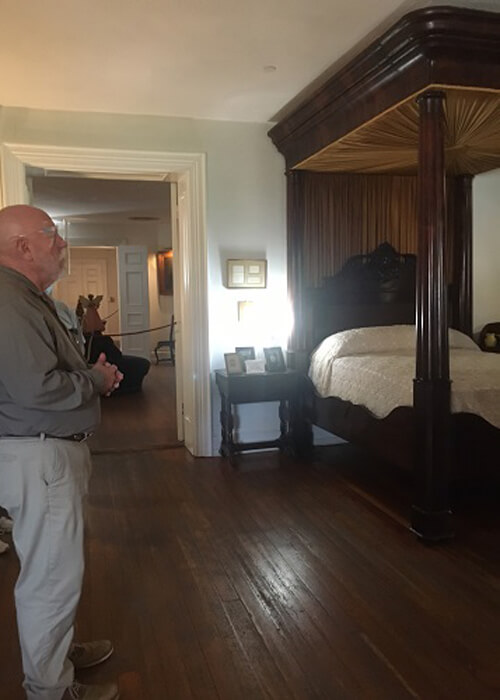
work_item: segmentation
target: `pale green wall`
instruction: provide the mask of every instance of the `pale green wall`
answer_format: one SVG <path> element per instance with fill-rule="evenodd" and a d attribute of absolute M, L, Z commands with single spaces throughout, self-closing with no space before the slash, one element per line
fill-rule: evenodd
<path fill-rule="evenodd" d="M 500 170 L 475 177 L 473 187 L 473 222 L 474 234 L 473 257 L 473 278 L 474 282 L 473 293 L 473 323 L 475 332 L 479 332 L 486 323 L 500 321 Z"/>

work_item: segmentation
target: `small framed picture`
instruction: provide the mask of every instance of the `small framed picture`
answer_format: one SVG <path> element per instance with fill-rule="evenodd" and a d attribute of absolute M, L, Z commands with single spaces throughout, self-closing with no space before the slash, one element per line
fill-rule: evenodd
<path fill-rule="evenodd" d="M 245 365 L 245 360 L 255 360 L 255 347 L 236 347 L 235 350 L 237 354 L 241 357 L 244 367 Z"/>
<path fill-rule="evenodd" d="M 226 370 L 228 375 L 237 374 L 243 373 L 244 369 L 243 361 L 240 355 L 236 353 L 225 353 L 224 355 Z"/>
<path fill-rule="evenodd" d="M 263 259 L 258 260 L 240 259 L 229 259 L 227 262 L 227 288 L 265 288 L 267 283 L 267 260 Z"/>
<path fill-rule="evenodd" d="M 269 348 L 264 348 L 264 352 L 266 363 L 266 371 L 271 372 L 284 372 L 286 368 L 284 357 L 281 347 L 273 347 Z"/>
<path fill-rule="evenodd" d="M 261 374 L 265 373 L 266 369 L 265 360 L 250 359 L 245 361 L 245 369 L 247 374 Z"/>

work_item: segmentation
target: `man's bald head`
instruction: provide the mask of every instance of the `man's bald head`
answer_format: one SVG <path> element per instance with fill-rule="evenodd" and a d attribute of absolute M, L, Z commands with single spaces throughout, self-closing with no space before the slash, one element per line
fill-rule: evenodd
<path fill-rule="evenodd" d="M 44 290 L 57 279 L 63 267 L 65 242 L 58 234 L 54 223 L 48 214 L 41 209 L 27 205 L 14 205 L 0 209 L 0 264 L 13 269 L 23 274 L 35 284 L 39 289 Z"/>
<path fill-rule="evenodd" d="M 0 209 L 0 237 L 7 231 L 12 228 L 29 228 L 33 225 L 37 225 L 40 220 L 48 220 L 51 224 L 52 221 L 46 212 L 36 207 L 28 205 L 13 205 Z"/>
<path fill-rule="evenodd" d="M 53 223 L 49 216 L 41 209 L 27 205 L 13 205 L 0 209 L 0 255 L 10 249 L 13 241 L 21 236 L 28 236 L 44 225 L 52 225 Z"/>

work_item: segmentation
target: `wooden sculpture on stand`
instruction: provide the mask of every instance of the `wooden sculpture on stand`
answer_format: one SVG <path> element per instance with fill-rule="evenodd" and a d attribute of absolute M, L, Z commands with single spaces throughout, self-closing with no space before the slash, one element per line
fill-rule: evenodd
<path fill-rule="evenodd" d="M 95 296 L 89 293 L 88 297 L 80 296 L 78 301 L 77 312 L 79 306 L 84 312 L 82 318 L 82 328 L 85 339 L 86 351 L 86 356 L 89 363 L 95 363 L 100 353 L 104 353 L 108 361 L 116 365 L 124 376 L 119 388 L 112 395 L 117 395 L 136 392 L 141 390 L 143 380 L 150 368 L 150 363 L 146 358 L 124 355 L 114 342 L 112 336 L 104 334 L 106 323 L 99 315 L 98 308 L 103 298 L 102 294 Z"/>

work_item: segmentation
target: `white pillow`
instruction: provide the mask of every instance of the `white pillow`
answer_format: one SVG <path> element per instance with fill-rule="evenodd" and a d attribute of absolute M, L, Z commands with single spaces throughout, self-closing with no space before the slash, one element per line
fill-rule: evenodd
<path fill-rule="evenodd" d="M 330 336 L 323 341 L 315 352 L 323 356 L 327 355 L 331 358 L 348 356 L 352 355 L 386 353 L 395 354 L 411 352 L 415 354 L 416 346 L 416 330 L 414 325 L 394 325 L 390 326 L 366 327 L 343 331 Z M 471 338 L 456 330 L 449 329 L 449 345 L 451 349 L 481 350 Z"/>
<path fill-rule="evenodd" d="M 460 349 L 475 350 L 481 352 L 479 347 L 473 339 L 461 332 L 455 329 L 449 328 L 449 345 L 450 349 Z"/>

